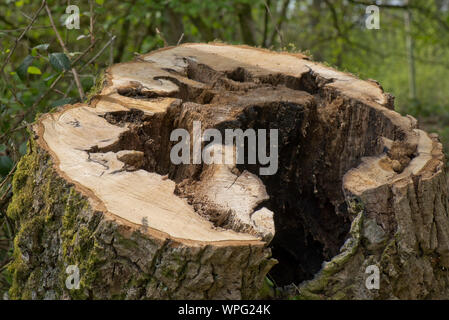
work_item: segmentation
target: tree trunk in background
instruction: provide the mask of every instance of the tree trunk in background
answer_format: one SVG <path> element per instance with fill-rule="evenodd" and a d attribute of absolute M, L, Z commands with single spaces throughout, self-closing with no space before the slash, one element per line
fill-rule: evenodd
<path fill-rule="evenodd" d="M 126 47 L 128 42 L 130 29 L 131 20 L 129 18 L 131 12 L 136 2 L 136 0 L 134 0 L 129 3 L 125 16 L 124 14 L 124 21 L 122 25 L 120 30 L 120 34 L 117 45 L 117 49 L 116 53 L 114 57 L 114 62 L 117 63 L 121 61 L 124 55 Z"/>
<path fill-rule="evenodd" d="M 409 96 L 412 101 L 417 101 L 416 86 L 416 76 L 415 67 L 414 48 L 414 44 L 412 32 L 412 13 L 410 9 L 406 9 L 404 12 L 404 17 L 406 36 L 406 44 L 408 61 L 409 71 Z M 410 1 L 406 1 L 407 5 Z"/>
<path fill-rule="evenodd" d="M 278 19 L 275 25 L 270 38 L 268 47 L 274 45 L 275 40 L 276 36 L 279 36 L 279 40 L 282 48 L 283 44 L 284 45 L 281 32 L 283 22 L 285 21 L 288 8 L 290 1 L 291 0 L 284 0 L 279 15 Z"/>
<path fill-rule="evenodd" d="M 271 4 L 271 0 L 266 0 L 262 6 L 263 7 L 265 12 L 264 15 L 264 27 L 263 32 L 262 47 L 267 47 L 268 34 L 268 30 L 270 14 L 269 10 L 271 10 L 270 8 Z"/>
<path fill-rule="evenodd" d="M 252 19 L 251 5 L 246 3 L 240 3 L 237 7 L 237 13 L 239 21 L 241 34 L 243 42 L 249 45 L 256 45 L 255 34 L 255 24 L 253 18 Z"/>
<path fill-rule="evenodd" d="M 20 161 L 13 182 L 13 198 L 7 212 L 19 230 L 15 239 L 14 259 L 9 269 L 14 278 L 9 297 L 16 299 L 250 299 L 264 297 L 263 283 L 267 271 L 279 285 L 295 283 L 299 286 L 298 299 L 416 299 L 449 297 L 449 243 L 448 190 L 445 163 L 441 145 L 436 137 L 418 129 L 416 119 L 393 112 L 393 100 L 375 81 L 365 81 L 314 62 L 299 54 L 276 53 L 248 47 L 213 44 L 189 44 L 160 50 L 138 57 L 135 61 L 114 65 L 107 70 L 103 86 L 91 103 L 71 105 L 40 117 L 34 126 L 27 155 Z M 278 169 L 275 175 L 261 175 L 262 164 L 173 164 L 170 157 L 172 130 L 182 128 L 192 134 L 194 121 L 201 121 L 202 129 L 278 129 Z M 67 289 L 68 266 L 79 268 L 80 288 Z M 367 270 L 379 269 L 379 289 L 367 287 Z M 201 145 L 217 153 L 233 146 L 218 144 Z M 270 252 L 280 262 L 275 266 Z"/>
<path fill-rule="evenodd" d="M 164 19 L 163 18 L 164 23 L 162 31 L 163 32 L 163 36 L 169 45 L 176 45 L 184 32 L 184 25 L 182 19 L 182 15 L 181 15 L 168 6 L 167 6 L 165 10 L 163 11 Z"/>
<path fill-rule="evenodd" d="M 210 42 L 214 40 L 215 39 L 213 29 L 207 25 L 204 21 L 201 16 L 189 16 L 189 18 L 198 30 L 198 31 L 201 35 L 201 38 L 206 42 Z"/>

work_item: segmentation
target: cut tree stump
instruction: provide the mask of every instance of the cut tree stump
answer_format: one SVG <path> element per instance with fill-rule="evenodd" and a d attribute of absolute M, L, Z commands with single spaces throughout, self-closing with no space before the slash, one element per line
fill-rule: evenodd
<path fill-rule="evenodd" d="M 244 299 L 263 298 L 266 273 L 280 288 L 294 283 L 299 289 L 295 294 L 300 298 L 336 299 L 449 298 L 449 243 L 448 188 L 442 147 L 437 137 L 420 130 L 415 119 L 394 112 L 394 98 L 375 81 L 363 81 L 315 62 L 300 54 L 277 53 L 248 47 L 217 44 L 186 44 L 156 51 L 139 57 L 133 62 L 117 64 L 108 69 L 97 94 L 88 104 L 69 105 L 42 116 L 34 124 L 27 154 L 19 163 L 13 184 L 14 196 L 7 213 L 17 224 L 14 257 L 9 269 L 13 276 L 10 298 L 53 299 Z M 172 164 L 169 152 L 177 141 L 170 141 L 170 132 L 180 127 L 192 132 L 193 121 L 201 121 L 202 129 L 278 129 L 279 164 L 276 175 L 260 175 L 261 164 Z M 69 265 L 79 268 L 80 288 L 67 286 Z M 377 268 L 380 281 L 378 290 L 375 279 Z"/>

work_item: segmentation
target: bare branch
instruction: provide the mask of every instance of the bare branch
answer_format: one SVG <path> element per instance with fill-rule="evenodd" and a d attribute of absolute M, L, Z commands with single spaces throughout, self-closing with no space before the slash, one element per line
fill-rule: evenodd
<path fill-rule="evenodd" d="M 111 38 L 99 52 L 92 58 L 86 63 L 80 67 L 80 71 L 84 69 L 84 67 L 90 64 L 96 60 L 108 47 L 111 43 L 113 43 L 116 38 L 116 37 L 114 34 Z"/>
<path fill-rule="evenodd" d="M 65 74 L 64 70 L 55 80 L 51 85 L 47 91 L 38 98 L 28 110 L 19 117 L 19 122 L 18 120 L 13 127 L 14 128 L 9 130 L 2 135 L 0 137 L 0 141 L 4 141 L 2 140 L 11 133 L 17 131 L 18 131 L 27 127 L 26 125 L 24 126 L 17 127 L 17 125 L 25 119 L 27 115 L 31 113 L 48 94 L 52 91 L 53 91 L 58 82 L 62 79 Z M 83 53 L 72 62 L 72 66 L 74 66 L 86 55 L 88 51 L 94 47 L 96 43 L 96 41 L 90 45 Z"/>
<path fill-rule="evenodd" d="M 263 38 L 262 42 L 262 46 L 266 47 L 267 44 L 268 32 L 269 14 L 270 15 L 269 9 L 271 4 L 271 0 L 266 0 L 268 1 L 264 1 L 265 10 L 264 21 Z"/>
<path fill-rule="evenodd" d="M 90 32 L 91 43 L 92 45 L 95 41 L 94 28 L 94 5 L 92 0 L 89 0 L 90 12 L 90 28 L 89 32 Z"/>
<path fill-rule="evenodd" d="M 177 46 L 179 46 L 182 41 L 184 37 L 184 33 L 182 33 L 177 43 Z"/>
<path fill-rule="evenodd" d="M 276 34 L 280 35 L 279 36 L 281 47 L 283 47 L 284 43 L 283 37 L 281 31 L 282 25 L 285 19 L 285 17 L 290 1 L 291 0 L 284 0 L 280 14 L 280 15 L 276 24 L 275 25 L 275 30 L 272 32 L 269 43 L 268 45 L 272 45 L 274 42 Z M 270 9 L 266 2 L 265 1 L 265 5 L 271 19 L 274 21 L 274 19 Z"/>
<path fill-rule="evenodd" d="M 11 176 L 12 176 L 15 171 L 17 167 L 17 163 L 16 163 L 13 168 L 12 168 L 8 174 L 3 180 L 0 184 L 0 189 L 3 188 L 3 187 Z"/>
<path fill-rule="evenodd" d="M 45 4 L 45 8 L 49 17 L 50 22 L 52 27 L 61 46 L 65 54 L 69 55 L 69 52 L 60 35 L 57 29 L 55 24 L 50 10 L 47 4 Z M 77 86 L 81 101 L 84 101 L 85 97 L 85 94 L 80 81 L 79 76 L 75 68 L 72 67 L 71 71 L 73 75 L 75 82 Z"/>
<path fill-rule="evenodd" d="M 158 36 L 162 39 L 164 43 L 164 47 L 167 47 L 168 45 L 168 44 L 164 37 L 158 28 L 156 28 L 156 32 Z"/>

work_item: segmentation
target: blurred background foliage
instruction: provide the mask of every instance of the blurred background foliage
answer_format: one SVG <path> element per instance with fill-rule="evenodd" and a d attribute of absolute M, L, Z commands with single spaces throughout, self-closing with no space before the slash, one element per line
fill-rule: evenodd
<path fill-rule="evenodd" d="M 0 249 L 0 295 L 4 293 L 11 281 L 6 271 L 12 249 L 13 225 L 4 214 L 11 195 L 11 174 L 19 158 L 26 151 L 27 127 L 37 115 L 63 104 L 85 101 L 87 95 L 101 75 L 101 71 L 112 63 L 131 60 L 135 55 L 176 43 L 220 41 L 235 44 L 245 44 L 273 49 L 304 52 L 317 61 L 323 61 L 341 70 L 353 73 L 362 78 L 379 80 L 385 90 L 396 96 L 396 110 L 403 114 L 411 114 L 420 120 L 420 124 L 424 129 L 439 133 L 447 151 L 449 144 L 449 6 L 449 0 L 385 0 L 381 1 L 355 0 L 77 0 L 0 0 L 0 182 Z M 366 29 L 366 6 L 376 4 L 380 9 L 380 29 Z M 80 29 L 68 29 L 65 25 L 68 15 L 65 10 L 71 4 L 80 8 Z"/>

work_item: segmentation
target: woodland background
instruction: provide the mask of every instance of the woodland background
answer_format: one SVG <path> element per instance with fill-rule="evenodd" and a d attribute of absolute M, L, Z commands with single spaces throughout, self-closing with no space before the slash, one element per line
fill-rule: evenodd
<path fill-rule="evenodd" d="M 353 0 L 88 0 L 0 0 L 0 300 L 11 282 L 7 267 L 12 254 L 14 225 L 5 214 L 11 195 L 11 176 L 20 157 L 26 152 L 27 128 L 39 113 L 47 112 L 58 106 L 88 99 L 104 69 L 112 63 L 130 60 L 136 55 L 169 45 L 187 42 L 208 42 L 213 41 L 256 46 L 278 50 L 307 53 L 316 61 L 322 61 L 340 70 L 351 72 L 362 78 L 378 80 L 386 91 L 396 96 L 396 110 L 403 114 L 410 114 L 419 119 L 422 128 L 440 134 L 447 154 L 449 147 L 449 0 L 387 0 L 381 1 Z M 80 29 L 69 30 L 64 26 L 67 16 L 65 12 L 68 5 L 77 5 L 80 10 Z M 380 9 L 380 29 L 367 29 L 365 25 L 367 5 L 376 4 Z"/>

